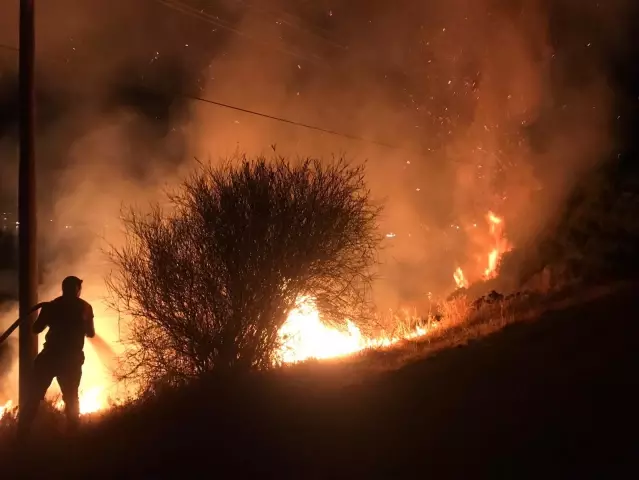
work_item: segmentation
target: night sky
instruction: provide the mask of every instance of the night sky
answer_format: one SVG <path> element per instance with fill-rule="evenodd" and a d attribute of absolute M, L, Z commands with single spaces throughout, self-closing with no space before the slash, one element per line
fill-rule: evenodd
<path fill-rule="evenodd" d="M 472 221 L 491 207 L 518 221 L 512 237 L 525 230 L 527 217 L 546 217 L 559 198 L 546 192 L 573 188 L 573 177 L 586 173 L 578 165 L 594 132 L 608 130 L 612 138 L 594 145 L 591 163 L 608 166 L 618 177 L 635 168 L 638 149 L 634 134 L 639 121 L 639 48 L 630 35 L 639 7 L 630 1 L 498 0 L 437 2 L 365 0 L 248 2 L 234 0 L 165 2 L 145 0 L 132 5 L 117 2 L 65 0 L 59 6 L 38 5 L 38 139 L 39 193 L 44 209 L 71 186 L 62 174 L 70 169 L 69 153 L 80 138 L 102 127 L 101 119 L 133 111 L 117 140 L 126 142 L 126 158 L 118 166 L 118 178 L 141 183 L 156 169 L 171 173 L 191 155 L 189 127 L 219 133 L 209 141 L 214 147 L 227 140 L 231 145 L 254 134 L 263 147 L 289 141 L 305 153 L 319 145 L 318 155 L 348 149 L 372 157 L 372 188 L 392 182 L 386 196 L 399 199 L 390 215 L 409 209 L 412 214 L 389 225 L 401 233 L 422 222 L 441 233 L 424 237 L 430 245 L 455 245 L 456 240 L 444 230 L 457 222 Z M 14 206 L 17 117 L 16 51 L 0 49 L 0 148 L 2 175 L 0 198 L 8 210 Z M 362 142 L 308 132 L 303 129 L 259 120 L 190 100 L 183 95 L 203 97 L 395 146 L 396 150 L 367 150 Z M 15 11 L 2 15 L 0 44 L 16 47 Z M 472 187 L 464 186 L 465 168 L 472 171 Z M 528 213 L 524 207 L 546 202 L 550 205 Z M 476 174 L 477 166 L 492 170 L 488 176 Z M 441 275 L 450 277 L 450 264 L 444 263 Z M 541 185 L 542 193 L 530 186 L 530 177 Z M 519 204 L 502 201 L 517 196 Z M 591 113 L 605 106 L 605 115 Z M 473 141 L 484 146 L 468 148 Z"/>
<path fill-rule="evenodd" d="M 471 59 L 463 60 L 463 50 L 459 51 L 465 75 L 453 80 L 457 84 L 433 94 L 432 84 L 440 80 L 436 69 L 429 70 L 429 59 L 441 33 L 436 31 L 447 21 L 445 8 L 426 19 L 418 2 L 404 1 L 394 6 L 382 1 L 282 1 L 265 8 L 255 3 L 227 0 L 182 2 L 216 18 L 220 28 L 151 0 L 142 12 L 122 7 L 120 13 L 102 18 L 94 28 L 87 28 L 80 47 L 77 37 L 64 38 L 60 31 L 56 54 L 39 58 L 38 111 L 40 129 L 45 130 L 64 117 L 83 93 L 96 94 L 85 86 L 114 63 L 108 62 L 100 69 L 99 58 L 119 57 L 125 59 L 109 72 L 109 92 L 100 99 L 104 110 L 130 105 L 156 125 L 158 135 L 188 113 L 185 100 L 175 93 L 199 94 L 207 75 L 207 64 L 220 55 L 226 55 L 225 49 L 230 41 L 248 38 L 256 51 L 264 50 L 294 59 L 305 67 L 292 80 L 291 90 L 298 91 L 313 77 L 325 76 L 327 82 L 343 82 L 347 88 L 364 71 L 384 84 L 384 94 L 430 134 L 420 136 L 418 143 L 425 152 L 446 144 L 450 129 L 463 129 L 472 113 L 462 109 L 448 113 L 442 122 L 438 113 L 447 112 L 448 95 L 464 95 L 480 86 L 482 73 Z M 626 14 L 616 19 L 616 38 L 587 4 L 597 4 L 594 0 L 580 2 L 584 7 L 577 10 L 569 0 L 546 1 L 551 40 L 556 57 L 553 75 L 558 83 L 576 86 L 585 83 L 594 72 L 604 72 L 616 94 L 615 130 L 624 143 L 619 150 L 632 151 L 631 133 L 637 114 L 637 46 L 629 37 L 621 38 L 636 17 L 637 7 L 624 7 Z M 15 134 L 17 122 L 15 53 L 4 48 L 1 54 L 0 101 L 0 136 Z M 289 48 L 274 47 L 259 35 L 237 34 L 248 30 L 238 25 L 246 12 L 257 11 L 263 22 L 278 22 L 281 37 Z M 515 17 L 522 14 L 522 6 L 531 2 L 495 0 L 481 16 L 497 12 Z M 124 47 L 123 43 L 153 45 L 158 52 L 145 48 L 149 56 L 131 58 L 118 53 Z M 360 41 L 358 37 L 367 40 L 377 37 L 383 40 L 348 57 L 348 63 L 339 63 L 345 52 Z M 403 22 L 400 32 L 396 23 L 385 20 L 394 15 L 406 20 L 412 8 L 415 12 L 412 23 Z M 48 65 L 54 65 L 56 76 L 65 78 L 62 86 L 48 76 Z M 4 34 L 2 44 L 16 47 L 16 39 Z M 188 45 L 188 54 L 179 51 L 183 45 Z M 140 29 L 140 18 L 147 20 Z M 127 32 L 125 38 L 117 32 Z"/>

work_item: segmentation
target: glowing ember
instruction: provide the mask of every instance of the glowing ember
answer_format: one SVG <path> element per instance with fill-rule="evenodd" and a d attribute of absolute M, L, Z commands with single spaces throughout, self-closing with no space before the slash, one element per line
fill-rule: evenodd
<path fill-rule="evenodd" d="M 283 344 L 279 354 L 279 359 L 284 363 L 291 363 L 303 361 L 311 358 L 320 359 L 332 358 L 349 355 L 368 348 L 377 348 L 386 347 L 405 339 L 415 338 L 427 334 L 427 328 L 417 327 L 403 336 L 397 337 L 382 336 L 377 338 L 368 338 L 362 335 L 358 327 L 347 319 L 345 330 L 334 329 L 324 324 L 321 320 L 320 315 L 312 298 L 302 297 L 298 299 L 297 306 L 289 314 L 287 320 L 280 330 L 279 335 Z"/>

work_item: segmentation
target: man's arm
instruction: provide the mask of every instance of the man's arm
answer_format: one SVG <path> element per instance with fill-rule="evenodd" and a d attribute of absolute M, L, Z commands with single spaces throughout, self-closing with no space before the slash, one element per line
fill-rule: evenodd
<path fill-rule="evenodd" d="M 87 307 L 85 317 L 85 333 L 86 337 L 91 338 L 95 337 L 94 318 L 93 310 L 90 304 L 87 303 Z"/>
<path fill-rule="evenodd" d="M 41 310 L 37 318 L 32 327 L 33 333 L 37 335 L 43 332 L 49 325 L 49 318 L 50 314 L 48 305 L 44 305 Z"/>

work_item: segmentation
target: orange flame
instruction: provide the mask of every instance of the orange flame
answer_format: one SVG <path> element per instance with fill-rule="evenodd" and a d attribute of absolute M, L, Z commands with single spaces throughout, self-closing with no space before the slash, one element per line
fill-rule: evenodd
<path fill-rule="evenodd" d="M 453 276 L 457 286 L 457 288 L 467 288 L 469 284 L 465 277 L 464 273 L 460 267 L 458 267 L 454 273 Z"/>
<path fill-rule="evenodd" d="M 487 265 L 483 271 L 483 279 L 487 280 L 496 277 L 500 260 L 504 253 L 508 252 L 512 247 L 506 238 L 503 231 L 504 223 L 503 218 L 498 216 L 490 210 L 485 217 L 489 225 L 489 232 L 492 239 L 492 244 L 487 256 Z M 458 288 L 467 288 L 469 283 L 460 267 L 458 267 L 452 275 Z"/>
<path fill-rule="evenodd" d="M 97 336 L 88 342 L 85 348 L 86 361 L 83 367 L 83 375 L 80 390 L 80 411 L 81 415 L 91 414 L 108 408 L 110 404 L 117 403 L 117 399 L 111 398 L 111 388 L 113 381 L 109 369 L 113 367 L 116 355 L 111 346 L 102 338 Z M 9 400 L 5 405 L 0 404 L 0 418 L 7 414 L 17 406 L 15 401 Z M 51 387 L 48 397 L 54 399 L 60 395 L 59 387 L 55 381 Z M 57 400 L 54 405 L 59 410 L 65 409 L 63 400 Z M 39 339 L 41 348 L 44 339 L 41 335 Z"/>
<path fill-rule="evenodd" d="M 279 363 L 293 363 L 303 361 L 311 358 L 324 359 L 350 355 L 368 348 L 381 348 L 390 346 L 403 340 L 416 338 L 428 334 L 428 328 L 418 326 L 400 336 L 381 336 L 373 338 L 366 337 L 354 323 L 349 320 L 346 321 L 346 328 L 342 330 L 332 328 L 324 324 L 312 298 L 305 296 L 299 298 L 294 309 L 290 312 L 285 323 L 278 332 L 282 342 L 282 347 L 276 354 Z M 81 415 L 85 415 L 106 409 L 109 405 L 109 399 L 106 394 L 107 390 L 103 384 L 81 391 L 80 400 Z M 9 401 L 4 406 L 0 406 L 0 418 L 14 405 Z M 65 404 L 60 399 L 55 405 L 57 409 L 63 410 Z"/>
<path fill-rule="evenodd" d="M 13 408 L 13 402 L 10 400 L 3 405 L 0 405 L 0 419 L 10 410 Z"/>
<path fill-rule="evenodd" d="M 80 393 L 80 414 L 83 415 L 94 413 L 107 408 L 108 402 L 104 394 L 105 390 L 102 386 L 96 386 Z M 57 409 L 62 411 L 64 408 L 64 401 L 58 400 L 55 405 Z"/>
<path fill-rule="evenodd" d="M 490 210 L 486 216 L 490 226 L 490 233 L 493 238 L 494 246 L 488 254 L 488 265 L 484 272 L 484 279 L 490 279 L 495 277 L 497 273 L 497 269 L 502 255 L 511 249 L 511 246 L 505 237 L 503 231 L 503 218 L 497 216 Z"/>
<path fill-rule="evenodd" d="M 282 363 L 293 363 L 303 361 L 311 358 L 324 359 L 350 355 L 368 348 L 381 348 L 390 346 L 403 340 L 424 336 L 429 331 L 425 328 L 418 326 L 401 336 L 382 336 L 371 338 L 364 336 L 358 327 L 349 320 L 346 320 L 346 328 L 342 330 L 335 329 L 324 324 L 312 298 L 305 296 L 298 299 L 296 307 L 290 312 L 284 325 L 280 328 L 279 335 L 282 342 L 282 346 L 277 356 Z"/>
<path fill-rule="evenodd" d="M 80 393 L 80 414 L 83 415 L 94 413 L 107 408 L 108 403 L 104 394 L 105 390 L 103 387 L 95 387 Z M 12 400 L 8 400 L 4 405 L 0 405 L 0 419 L 14 408 L 14 404 Z M 60 410 L 64 410 L 64 403 L 62 400 L 58 400 L 55 404 L 56 409 Z"/>

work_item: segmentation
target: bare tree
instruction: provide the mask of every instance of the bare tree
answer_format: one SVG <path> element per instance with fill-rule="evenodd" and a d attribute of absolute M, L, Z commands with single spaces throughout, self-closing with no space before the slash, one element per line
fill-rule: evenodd
<path fill-rule="evenodd" d="M 246 370 L 271 367 L 279 342 L 278 331 L 299 296 L 313 296 L 326 321 L 340 323 L 347 317 L 360 324 L 370 318 L 369 292 L 379 241 L 377 222 L 380 208 L 372 205 L 369 192 L 365 186 L 363 166 L 352 166 L 342 159 L 326 163 L 313 159 L 290 162 L 282 157 L 248 160 L 244 157 L 219 167 L 201 164 L 176 193 L 168 195 L 173 211 L 167 212 L 155 205 L 149 215 L 130 210 L 124 216 L 127 235 L 125 247 L 111 251 L 116 269 L 107 281 L 117 306 L 129 319 L 129 346 L 122 376 L 140 380 L 147 386 L 156 382 L 176 384 L 217 368 Z"/>

